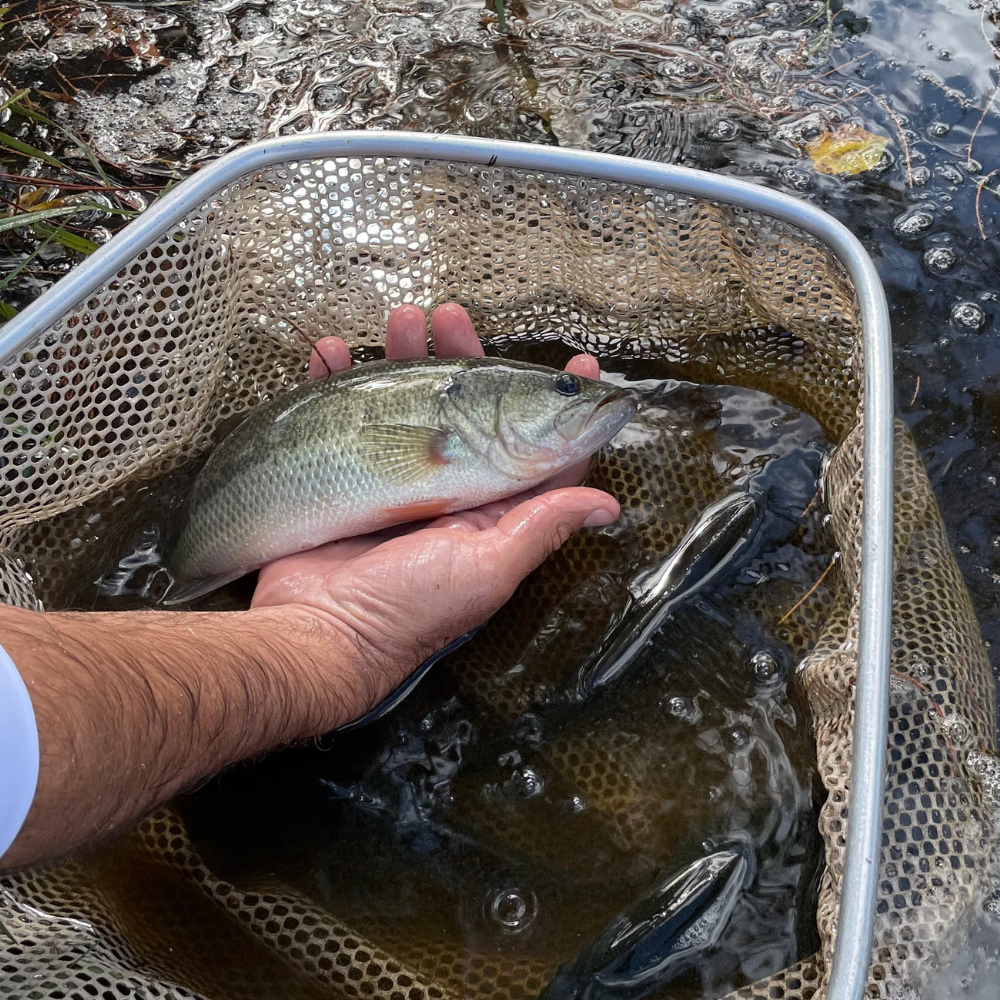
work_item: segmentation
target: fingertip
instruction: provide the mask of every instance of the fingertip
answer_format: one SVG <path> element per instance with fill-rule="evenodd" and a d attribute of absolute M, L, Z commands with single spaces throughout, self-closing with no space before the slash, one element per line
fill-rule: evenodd
<path fill-rule="evenodd" d="M 585 519 L 582 526 L 586 528 L 593 528 L 606 526 L 611 524 L 617 519 L 617 515 L 609 509 L 605 507 L 598 507 L 589 514 Z"/>
<path fill-rule="evenodd" d="M 431 324 L 435 353 L 439 357 L 472 357 L 483 356 L 485 352 L 468 314 L 464 307 L 456 303 L 446 303 L 436 307 L 432 314 Z"/>
<path fill-rule="evenodd" d="M 585 353 L 574 356 L 565 366 L 565 370 L 570 373 L 582 377 L 596 380 L 600 378 L 600 369 L 598 360 L 594 357 Z"/>
<path fill-rule="evenodd" d="M 345 341 L 338 337 L 330 336 L 319 339 L 313 347 L 310 355 L 309 366 L 309 378 L 321 378 L 333 373 L 350 367 L 351 361 L 350 351 Z"/>
<path fill-rule="evenodd" d="M 407 304 L 394 308 L 388 317 L 385 341 L 385 357 L 390 360 L 400 360 L 423 357 L 428 355 L 426 320 L 423 311 L 415 305 Z"/>
<path fill-rule="evenodd" d="M 542 518 L 546 520 L 575 522 L 575 527 L 582 527 L 588 518 L 596 516 L 609 518 L 602 524 L 609 524 L 620 515 L 620 505 L 615 498 L 601 490 L 578 486 L 552 490 L 522 502 L 499 519 L 498 528 L 507 533 L 512 533 L 521 529 L 529 522 Z"/>

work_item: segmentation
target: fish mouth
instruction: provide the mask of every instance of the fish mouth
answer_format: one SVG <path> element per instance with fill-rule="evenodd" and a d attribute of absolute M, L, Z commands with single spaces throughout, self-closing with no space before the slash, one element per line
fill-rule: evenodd
<path fill-rule="evenodd" d="M 635 397 L 626 390 L 613 387 L 598 402 L 590 406 L 582 405 L 566 412 L 557 421 L 556 428 L 567 443 L 569 455 L 575 462 L 593 453 L 609 442 L 635 415 L 637 408 Z"/>
<path fill-rule="evenodd" d="M 596 404 L 595 412 L 608 405 L 614 404 L 624 399 L 630 400 L 634 411 L 635 405 L 635 400 L 631 393 L 624 389 L 618 388 L 614 388 L 608 392 L 604 398 Z"/>
<path fill-rule="evenodd" d="M 602 435 L 607 435 L 597 448 L 611 440 L 637 413 L 637 402 L 634 396 L 626 389 L 614 388 L 596 404 L 585 425 L 584 435 L 594 435 L 595 439 Z"/>

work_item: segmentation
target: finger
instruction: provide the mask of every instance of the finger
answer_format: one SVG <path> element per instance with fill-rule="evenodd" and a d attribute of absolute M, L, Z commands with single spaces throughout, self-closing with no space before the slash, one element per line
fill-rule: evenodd
<path fill-rule="evenodd" d="M 322 338 L 313 346 L 309 363 L 309 378 L 321 378 L 333 373 L 350 367 L 351 361 L 350 351 L 345 341 L 338 337 L 331 336 Z"/>
<path fill-rule="evenodd" d="M 580 486 L 553 491 L 524 502 L 501 517 L 496 528 L 497 544 L 501 557 L 499 571 L 509 577 L 504 583 L 515 585 L 557 549 L 576 531 L 583 527 L 596 527 L 612 523 L 621 511 L 616 499 L 601 491 Z"/>
<path fill-rule="evenodd" d="M 565 487 L 576 486 L 585 480 L 590 471 L 592 458 L 588 458 L 562 471 L 551 478 L 532 491 L 534 495 Z"/>
<path fill-rule="evenodd" d="M 385 357 L 390 360 L 400 360 L 423 357 L 428 355 L 426 321 L 422 310 L 413 305 L 403 305 L 394 309 L 389 315 L 385 340 Z"/>
<path fill-rule="evenodd" d="M 479 532 L 495 527 L 500 518 L 518 505 L 535 494 L 527 491 L 512 497 L 490 502 L 479 507 L 438 518 L 427 526 L 431 528 L 440 528 L 470 532 Z"/>
<path fill-rule="evenodd" d="M 470 317 L 464 308 L 456 303 L 447 303 L 439 306 L 433 311 L 431 323 L 435 354 L 441 358 L 483 356 L 485 352 L 472 324 Z"/>
<path fill-rule="evenodd" d="M 600 378 L 600 370 L 598 360 L 589 354 L 580 354 L 575 356 L 566 364 L 565 369 L 569 373 L 596 380 Z"/>

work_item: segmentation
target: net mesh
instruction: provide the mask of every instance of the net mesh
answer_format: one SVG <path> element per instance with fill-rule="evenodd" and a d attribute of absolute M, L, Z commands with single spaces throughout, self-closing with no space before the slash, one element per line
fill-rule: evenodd
<path fill-rule="evenodd" d="M 89 524 L 145 481 L 207 450 L 222 422 L 305 378 L 310 340 L 335 332 L 356 346 L 377 344 L 392 305 L 465 303 L 481 333 L 498 341 L 558 339 L 596 355 L 667 359 L 692 382 L 727 382 L 765 391 L 813 415 L 836 446 L 821 491 L 840 559 L 821 585 L 784 623 L 813 712 L 819 772 L 829 794 L 819 819 L 827 861 L 819 902 L 820 953 L 736 994 L 770 1000 L 821 998 L 834 944 L 848 806 L 857 640 L 862 470 L 861 348 L 854 292 L 834 255 L 810 237 L 771 218 L 662 191 L 540 172 L 388 158 L 346 158 L 292 163 L 245 176 L 218 193 L 28 346 L 0 372 L 0 598 L 24 606 L 45 606 L 86 557 Z M 0 915 L 13 937 L 0 937 L 0 996 L 24 998 L 345 996 L 419 1000 L 467 996 L 536 997 L 554 971 L 546 962 L 471 957 L 458 945 L 320 909 L 284 884 L 227 884 L 197 855 L 177 814 L 165 809 L 118 842 L 77 859 L 0 880 Z M 919 456 L 904 426 L 896 433 L 895 581 L 888 781 L 884 805 L 876 938 L 867 992 L 872 999 L 902 997 L 960 944 L 991 891 L 997 769 L 993 681 L 973 612 Z M 687 516 L 722 493 L 718 472 L 682 448 L 637 456 L 607 452 L 594 482 L 618 494 L 627 515 L 672 483 L 676 496 L 642 530 L 652 549 L 667 550 L 682 536 Z M 551 750 L 559 772 L 592 791 L 597 815 L 628 845 L 655 835 L 656 797 L 637 756 L 612 733 L 581 746 L 565 739 Z M 463 674 L 502 714 L 516 715 L 529 696 L 516 679 L 497 685 L 506 650 L 501 641 L 469 647 Z M 553 558 L 567 588 L 612 557 L 592 540 L 574 540 Z M 524 619 L 540 601 L 529 580 L 506 611 Z"/>

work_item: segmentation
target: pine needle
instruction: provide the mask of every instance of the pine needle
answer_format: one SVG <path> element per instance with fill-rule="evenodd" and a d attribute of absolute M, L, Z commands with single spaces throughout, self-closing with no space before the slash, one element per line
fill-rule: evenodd
<path fill-rule="evenodd" d="M 779 624 L 783 624 L 820 586 L 833 567 L 840 560 L 840 553 L 836 552 L 828 565 L 816 582 L 798 602 L 779 620 Z"/>

